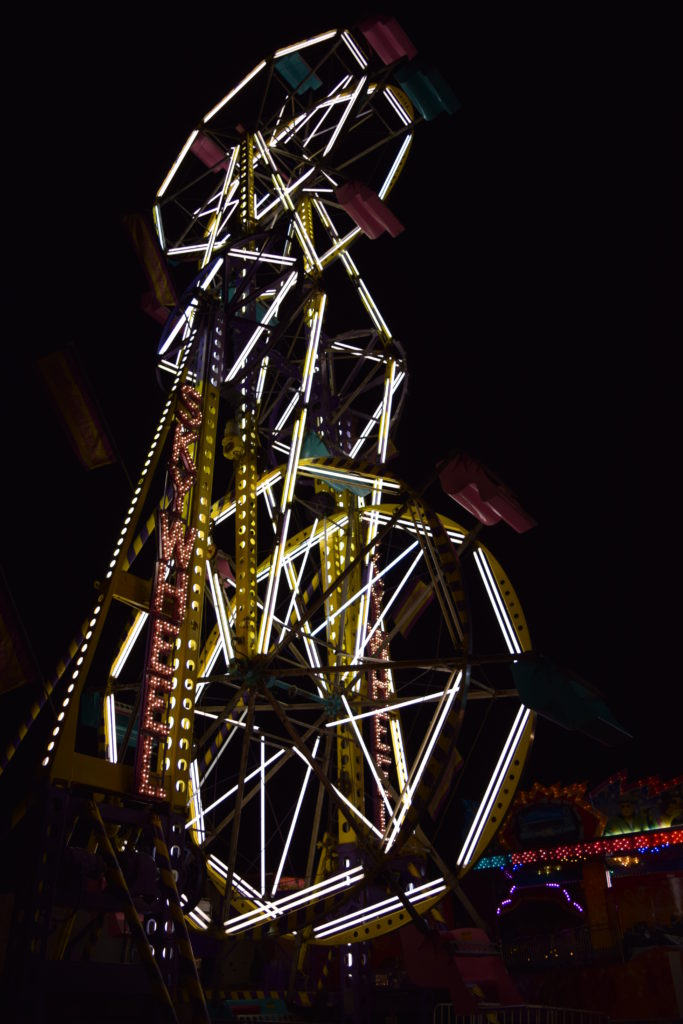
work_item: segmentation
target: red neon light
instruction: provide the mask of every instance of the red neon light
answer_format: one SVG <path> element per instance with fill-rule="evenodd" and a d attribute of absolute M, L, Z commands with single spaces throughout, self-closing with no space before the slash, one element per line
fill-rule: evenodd
<path fill-rule="evenodd" d="M 139 794 L 158 799 L 166 799 L 165 788 L 152 768 L 153 757 L 161 758 L 161 746 L 171 730 L 165 719 L 167 696 L 173 689 L 173 653 L 185 616 L 189 583 L 189 568 L 196 542 L 196 528 L 187 526 L 182 517 L 184 498 L 194 483 L 197 471 L 190 449 L 197 439 L 196 429 L 202 421 L 201 394 L 186 383 L 180 389 L 169 469 L 173 487 L 173 496 L 169 510 L 159 511 L 157 515 L 158 552 L 150 611 L 151 621 L 148 635 L 146 661 L 141 704 L 140 735 L 136 756 L 136 784 Z"/>
<path fill-rule="evenodd" d="M 651 831 L 601 839 L 590 842 L 559 846 L 551 848 L 512 853 L 509 858 L 512 864 L 526 865 L 537 863 L 550 863 L 569 860 L 584 860 L 598 856 L 619 855 L 631 852 L 645 852 L 665 846 L 683 845 L 683 828 L 673 830 Z"/>

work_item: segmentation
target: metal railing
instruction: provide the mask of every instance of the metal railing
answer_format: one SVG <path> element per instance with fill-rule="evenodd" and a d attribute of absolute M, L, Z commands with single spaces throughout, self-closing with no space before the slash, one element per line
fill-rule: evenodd
<path fill-rule="evenodd" d="M 496 1006 L 482 1007 L 476 1012 L 472 1014 L 457 1013 L 451 1003 L 441 1003 L 434 1007 L 432 1024 L 607 1024 L 609 1019 L 606 1014 L 594 1011 L 542 1006 Z"/>

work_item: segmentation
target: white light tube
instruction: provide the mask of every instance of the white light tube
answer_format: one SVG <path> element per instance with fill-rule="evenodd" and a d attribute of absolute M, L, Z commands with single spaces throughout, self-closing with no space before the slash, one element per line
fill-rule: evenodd
<path fill-rule="evenodd" d="M 518 711 L 514 722 L 478 810 L 457 860 L 458 866 L 469 863 L 480 836 L 484 829 L 489 812 L 496 798 L 501 783 L 507 772 L 531 712 L 522 705 Z"/>
<path fill-rule="evenodd" d="M 301 392 L 297 391 L 292 398 L 284 412 L 275 427 L 275 433 L 279 432 L 289 417 L 292 411 L 298 403 L 301 396 Z"/>
<path fill-rule="evenodd" d="M 107 741 L 107 760 L 112 763 L 116 763 L 118 754 L 117 749 L 116 716 L 114 696 L 113 693 L 106 696 L 105 701 L 105 717 L 107 733 L 106 737 Z"/>
<path fill-rule="evenodd" d="M 174 163 L 168 173 L 157 193 L 157 198 L 161 198 L 164 194 L 167 188 L 170 183 L 183 159 L 199 134 L 199 130 L 194 130 L 190 135 L 186 141 Z"/>
<path fill-rule="evenodd" d="M 163 230 L 163 225 L 160 210 L 157 202 L 155 203 L 153 209 L 153 217 L 155 225 L 160 246 L 163 251 L 165 248 L 165 238 Z"/>
<path fill-rule="evenodd" d="M 235 658 L 230 631 L 229 623 L 224 603 L 224 596 L 218 573 L 213 571 L 208 558 L 206 564 L 206 573 L 211 589 L 219 632 L 223 648 L 226 665 L 227 668 Z"/>
<path fill-rule="evenodd" d="M 384 396 L 382 402 L 382 416 L 380 420 L 380 425 L 379 436 L 377 440 L 377 452 L 380 462 L 386 462 L 387 445 L 389 441 L 389 427 L 391 423 L 391 400 L 393 396 L 393 382 L 396 370 L 396 365 L 394 359 L 389 359 L 389 363 L 384 380 Z"/>
<path fill-rule="evenodd" d="M 271 892 L 274 896 L 277 890 L 284 866 L 291 842 L 293 836 L 312 771 L 312 766 L 307 764 L 304 780 L 298 796 L 297 802 L 287 836 L 281 857 L 275 876 Z M 316 757 L 320 741 L 320 736 L 317 736 L 312 753 L 312 759 Z"/>
<path fill-rule="evenodd" d="M 350 887 L 363 879 L 363 868 L 359 866 L 332 877 L 276 900 L 262 901 L 258 893 L 241 879 L 241 886 L 248 895 L 259 902 L 260 906 L 224 923 L 226 934 L 231 934 L 256 924 L 267 917 L 278 917 L 292 910 L 323 898 L 336 891 Z M 226 879 L 227 873 L 220 871 L 221 875 Z"/>
<path fill-rule="evenodd" d="M 275 316 L 281 303 L 296 281 L 297 279 L 297 272 L 292 272 L 283 284 L 277 296 L 273 301 L 266 312 L 260 324 L 254 332 L 226 378 L 226 382 L 232 380 L 237 374 L 239 370 L 246 362 L 249 355 L 259 339 L 264 332 L 266 327 Z"/>
<path fill-rule="evenodd" d="M 502 598 L 484 553 L 481 549 L 475 549 L 475 559 L 494 610 L 510 653 L 522 653 L 522 649 L 514 630 L 514 626 Z"/>
<path fill-rule="evenodd" d="M 202 777 L 202 784 L 204 784 L 229 745 L 234 736 L 238 735 L 238 728 L 233 728 L 228 734 L 225 740 L 217 751 L 215 756 L 207 768 Z M 247 714 L 247 710 L 245 707 L 239 720 L 229 719 L 224 720 L 235 727 L 247 728 L 244 722 Z"/>
<path fill-rule="evenodd" d="M 364 651 L 369 641 L 378 628 L 382 626 L 385 617 L 409 580 L 411 575 L 417 564 L 422 557 L 422 551 L 420 550 L 408 569 L 400 583 L 393 591 L 390 599 L 384 606 L 380 615 L 370 631 L 363 641 L 360 650 L 360 655 Z M 406 550 L 413 550 L 412 547 Z"/>
<path fill-rule="evenodd" d="M 211 804 L 203 810 L 204 817 L 237 791 L 239 785 L 235 785 L 229 790 L 224 793 Z M 285 754 L 285 750 L 280 750 L 266 760 L 266 767 L 268 767 Z M 244 780 L 245 784 L 249 782 L 260 773 L 260 766 L 246 776 Z M 185 828 L 188 828 L 197 823 L 197 818 L 193 818 L 185 824 Z M 208 769 L 204 777 L 205 780 Z M 224 749 L 225 745 L 220 749 Z"/>
<path fill-rule="evenodd" d="M 347 698 L 343 692 L 341 698 L 346 711 L 351 716 L 349 720 L 356 735 L 357 740 L 374 779 L 383 802 L 390 816 L 393 815 L 393 810 L 372 758 L 363 739 L 355 719 L 351 714 L 351 709 Z"/>
<path fill-rule="evenodd" d="M 191 813 L 195 815 L 198 823 L 196 829 L 197 838 L 200 845 L 205 841 L 204 817 L 202 812 L 201 793 L 197 761 L 195 758 L 190 765 L 190 780 L 192 788 L 192 795 L 190 803 L 191 807 Z"/>
<path fill-rule="evenodd" d="M 375 576 L 342 605 L 338 608 L 336 612 L 312 631 L 311 636 L 316 636 L 326 625 L 330 624 L 344 611 L 351 605 L 357 601 L 360 596 L 370 590 L 374 582 L 380 579 L 396 565 L 401 561 L 418 545 L 419 541 L 415 541 L 395 558 Z M 417 559 L 413 562 L 408 572 L 410 573 L 421 556 L 421 551 Z"/>
<path fill-rule="evenodd" d="M 118 678 L 137 639 L 148 617 L 148 613 L 144 611 L 137 611 L 134 621 L 119 652 L 112 665 L 110 672 L 112 678 Z"/>
<path fill-rule="evenodd" d="M 277 50 L 274 55 L 276 59 L 283 56 L 317 44 L 333 37 L 337 34 L 337 30 L 334 29 L 302 41 Z"/>
<path fill-rule="evenodd" d="M 262 262 L 286 266 L 294 266 L 296 263 L 296 258 L 287 256 L 255 251 L 245 250 L 234 247 L 228 250 L 228 255 L 235 256 L 250 262 Z"/>
<path fill-rule="evenodd" d="M 313 929 L 315 937 L 320 939 L 363 924 L 401 908 L 403 904 L 399 897 L 393 896 L 362 909 L 335 919 Z M 439 878 L 411 889 L 404 894 L 410 903 L 421 903 L 442 892 L 447 888 L 443 878 Z"/>
<path fill-rule="evenodd" d="M 459 691 L 463 673 L 460 669 L 456 678 L 454 685 L 445 692 L 445 698 L 442 705 L 437 711 L 427 735 L 429 738 L 425 746 L 418 756 L 418 766 L 413 770 L 407 786 L 401 794 L 401 806 L 393 822 L 392 833 L 388 836 L 385 849 L 387 853 L 396 839 L 401 825 L 410 806 L 412 797 L 416 790 L 434 746 L 439 736 L 456 695 Z"/>
<path fill-rule="evenodd" d="M 396 158 L 378 194 L 380 199 L 384 199 L 389 191 L 394 180 L 394 177 L 399 167 L 404 154 L 412 139 L 412 135 L 408 135 L 400 148 Z"/>
<path fill-rule="evenodd" d="M 336 787 L 333 785 L 332 787 L 335 793 L 350 809 L 377 837 L 383 839 L 382 835 L 379 831 L 362 813 L 352 802 L 348 800 L 344 794 Z"/>
<path fill-rule="evenodd" d="M 266 61 L 262 60 L 246 77 L 217 104 L 214 106 L 204 118 L 202 123 L 207 124 L 210 119 L 244 87 L 256 75 L 266 66 Z"/>
<path fill-rule="evenodd" d="M 260 766 L 261 770 L 260 783 L 260 825 L 261 879 L 261 894 L 265 897 L 266 881 L 266 853 L 265 830 L 265 787 L 266 783 L 265 776 L 265 737 L 261 736 L 260 741 Z"/>
<path fill-rule="evenodd" d="M 360 66 L 364 69 L 367 65 L 367 62 L 353 38 L 346 29 L 342 34 L 342 39 Z"/>
<path fill-rule="evenodd" d="M 325 728 L 330 728 L 335 726 L 344 724 L 353 720 L 357 720 L 382 714 L 388 714 L 401 708 L 421 703 L 431 702 L 442 698 L 444 694 L 451 691 L 448 689 L 414 698 L 401 701 L 352 716 L 325 723 Z M 381 669 L 381 664 L 376 666 Z"/>
<path fill-rule="evenodd" d="M 392 89 L 389 85 L 384 87 L 383 94 L 398 116 L 404 126 L 410 125 L 411 119 L 408 113 L 403 107 L 394 94 Z"/>
<path fill-rule="evenodd" d="M 349 100 L 333 134 L 323 153 L 323 157 L 327 156 L 335 142 L 352 109 L 357 97 L 367 82 L 367 76 L 363 75 L 360 79 L 358 85 Z"/>

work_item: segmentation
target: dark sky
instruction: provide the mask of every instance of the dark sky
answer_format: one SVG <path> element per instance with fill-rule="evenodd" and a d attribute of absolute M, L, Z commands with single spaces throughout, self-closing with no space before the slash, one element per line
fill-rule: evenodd
<path fill-rule="evenodd" d="M 540 525 L 521 537 L 500 524 L 484 536 L 518 589 L 536 646 L 598 686 L 634 741 L 611 751 L 550 725 L 540 727 L 527 781 L 599 780 L 625 766 L 633 777 L 681 774 L 678 652 L 680 594 L 677 373 L 683 222 L 680 70 L 675 66 L 673 16 L 641 12 L 627 21 L 618 9 L 502 12 L 463 4 L 444 22 L 431 2 L 399 16 L 424 57 L 438 65 L 463 103 L 460 113 L 423 126 L 390 204 L 407 229 L 399 238 L 362 243 L 354 254 L 385 317 L 408 351 L 410 394 L 398 436 L 401 472 L 416 485 L 452 449 L 476 455 L 508 483 Z M 160 406 L 153 365 L 158 329 L 137 310 L 144 281 L 120 222 L 125 212 L 146 212 L 176 152 L 199 119 L 253 64 L 279 46 L 332 26 L 336 18 L 298 6 L 295 20 L 278 25 L 212 8 L 211 21 L 148 25 L 122 15 L 84 48 L 64 18 L 16 36 L 42 92 L 34 105 L 10 82 L 8 170 L 4 305 L 11 313 L 4 341 L 9 369 L 4 379 L 7 459 L 2 565 L 39 663 L 48 673 L 86 613 L 124 511 L 129 486 L 119 465 L 85 473 L 73 457 L 32 368 L 37 355 L 74 345 L 129 473 L 136 474 Z M 457 507 L 432 487 L 427 494 L 440 510 L 458 516 Z M 346 24 L 368 11 L 352 5 Z"/>

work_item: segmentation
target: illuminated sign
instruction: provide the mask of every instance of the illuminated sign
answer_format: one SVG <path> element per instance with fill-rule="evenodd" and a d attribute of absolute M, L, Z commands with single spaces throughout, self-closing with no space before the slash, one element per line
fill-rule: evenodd
<path fill-rule="evenodd" d="M 597 857 L 618 856 L 630 853 L 657 853 L 670 847 L 683 845 L 683 829 L 678 828 L 666 830 L 657 830 L 625 836 L 616 836 L 570 845 L 560 845 L 555 847 L 502 854 L 481 858 L 474 869 L 483 870 L 510 865 L 514 868 L 526 865 L 585 861 Z"/>
<path fill-rule="evenodd" d="M 139 794 L 159 799 L 167 797 L 159 774 L 164 766 L 159 764 L 161 752 L 170 728 L 166 713 L 169 696 L 174 687 L 173 653 L 184 620 L 187 603 L 190 565 L 195 545 L 196 529 L 186 525 L 182 517 L 184 500 L 195 481 L 197 472 L 191 449 L 198 439 L 197 431 L 202 421 L 201 394 L 194 388 L 186 384 L 180 387 L 169 468 L 173 490 L 169 508 L 157 511 L 157 528 L 158 548 L 150 611 L 150 625 L 143 682 L 139 736 L 136 757 L 136 786 Z M 157 768 L 151 767 L 156 758 Z"/>

